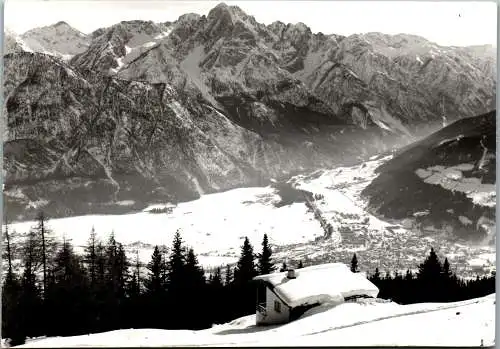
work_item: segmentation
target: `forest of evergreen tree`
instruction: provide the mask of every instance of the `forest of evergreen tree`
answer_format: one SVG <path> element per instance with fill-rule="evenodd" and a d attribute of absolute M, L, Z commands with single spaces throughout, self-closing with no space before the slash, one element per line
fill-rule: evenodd
<path fill-rule="evenodd" d="M 186 247 L 178 230 L 170 248 L 156 246 L 146 267 L 142 268 L 138 254 L 131 261 L 127 256 L 123 245 L 111 234 L 107 241 L 100 241 L 92 229 L 83 255 L 78 255 L 69 241 L 56 242 L 42 212 L 37 219 L 38 223 L 15 249 L 7 224 L 4 233 L 4 263 L 7 267 L 3 275 L 2 292 L 2 338 L 8 338 L 11 346 L 24 343 L 26 338 L 41 336 L 72 336 L 128 328 L 189 329 L 194 330 L 208 328 L 217 323 L 223 323 L 255 312 L 256 285 L 251 280 L 256 276 L 274 272 L 275 268 L 267 235 L 264 234 L 260 253 L 255 253 L 247 237 L 241 247 L 241 256 L 235 266 L 226 265 L 211 272 L 208 277 L 198 262 L 194 249 Z M 408 270 L 405 275 L 395 272 L 386 271 L 383 277 L 377 268 L 368 278 L 380 289 L 379 298 L 390 299 L 401 304 L 424 302 L 447 302 L 464 300 L 484 296 L 495 292 L 495 274 L 470 280 L 461 279 L 453 273 L 447 259 L 442 263 L 432 248 L 429 255 L 419 266 L 416 274 Z M 351 271 L 359 272 L 358 258 L 355 254 L 351 261 Z M 21 273 L 15 273 L 13 265 L 14 260 L 21 260 Z M 301 268 L 305 265 L 300 261 L 294 268 Z M 284 262 L 280 271 L 288 270 Z"/>

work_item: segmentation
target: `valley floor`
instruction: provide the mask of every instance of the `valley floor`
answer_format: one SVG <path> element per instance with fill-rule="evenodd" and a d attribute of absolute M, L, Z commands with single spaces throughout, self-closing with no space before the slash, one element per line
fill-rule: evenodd
<path fill-rule="evenodd" d="M 31 341 L 19 347 L 82 347 L 87 346 L 100 347 L 179 346 L 312 346 L 324 345 L 343 346 L 478 346 L 493 346 L 495 342 L 495 293 L 485 297 L 454 303 L 427 303 L 408 305 L 400 305 L 390 302 L 345 303 L 337 306 L 324 305 L 310 310 L 297 320 L 286 325 L 261 327 L 255 326 L 255 315 L 243 317 L 226 324 L 218 325 L 206 330 L 196 331 L 183 330 L 129 329 L 81 336 L 45 338 Z"/>
<path fill-rule="evenodd" d="M 454 241 L 436 231 L 422 232 L 406 227 L 404 222 L 384 220 L 369 213 L 360 192 L 376 177 L 375 169 L 392 157 L 379 156 L 357 165 L 317 171 L 308 175 L 293 176 L 287 183 L 298 192 L 290 194 L 296 196 L 285 205 L 278 205 L 283 198 L 273 186 L 234 189 L 226 192 L 204 195 L 199 199 L 170 206 L 170 211 L 161 213 L 149 213 L 153 209 L 165 209 L 165 204 L 153 204 L 142 212 L 124 215 L 92 215 L 54 219 L 49 221 L 50 228 L 61 241 L 63 237 L 72 242 L 77 252 L 81 254 L 93 227 L 99 238 L 106 240 L 112 230 L 118 242 L 123 243 L 130 257 L 135 258 L 136 250 L 143 265 L 149 262 L 154 245 L 170 245 L 176 231 L 180 229 L 183 239 L 197 254 L 200 262 L 207 271 L 219 266 L 236 263 L 244 237 L 248 237 L 253 246 L 260 246 L 264 232 L 268 235 L 273 248 L 274 260 L 279 265 L 286 260 L 293 264 L 301 260 L 307 265 L 331 262 L 349 263 L 353 253 L 357 254 L 362 270 L 373 272 L 377 267 L 382 271 L 414 269 L 427 255 L 431 247 L 437 248 L 440 257 L 447 256 L 458 276 L 473 277 L 478 274 L 489 274 L 496 264 L 495 246 L 486 244 L 472 245 L 464 242 Z M 36 222 L 12 222 L 10 230 L 17 233 L 14 240 L 26 234 Z M 315 198 L 310 202 L 315 208 L 308 207 L 299 190 L 310 192 Z M 332 225 L 332 234 L 326 238 L 324 228 L 321 223 Z"/>

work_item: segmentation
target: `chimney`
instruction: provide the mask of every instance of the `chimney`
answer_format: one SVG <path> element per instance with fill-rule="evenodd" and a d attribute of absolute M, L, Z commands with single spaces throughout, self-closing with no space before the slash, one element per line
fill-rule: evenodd
<path fill-rule="evenodd" d="M 293 269 L 288 269 L 287 278 L 290 279 L 295 279 L 296 277 L 295 270 Z"/>

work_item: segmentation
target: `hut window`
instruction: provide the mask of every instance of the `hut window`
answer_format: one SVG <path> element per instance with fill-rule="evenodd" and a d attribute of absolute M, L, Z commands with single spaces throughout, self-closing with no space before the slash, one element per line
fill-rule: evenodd
<path fill-rule="evenodd" d="M 275 301 L 274 304 L 274 310 L 279 313 L 281 312 L 281 305 L 279 301 Z"/>

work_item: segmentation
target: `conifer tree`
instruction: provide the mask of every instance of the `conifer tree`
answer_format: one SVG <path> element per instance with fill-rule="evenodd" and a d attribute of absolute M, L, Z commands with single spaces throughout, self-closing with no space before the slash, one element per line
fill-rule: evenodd
<path fill-rule="evenodd" d="M 37 250 L 35 260 L 40 262 L 42 269 L 43 276 L 42 281 L 42 289 L 44 294 L 46 289 L 47 283 L 47 273 L 49 268 L 48 264 L 51 258 L 54 254 L 57 247 L 54 239 L 52 235 L 52 232 L 48 226 L 48 220 L 43 211 L 40 211 L 37 216 L 36 220 L 37 222 L 36 226 L 32 228 L 35 238 L 37 242 Z M 33 265 L 36 271 L 37 267 L 36 264 Z"/>
<path fill-rule="evenodd" d="M 240 258 L 237 263 L 237 266 L 234 272 L 234 280 L 236 284 L 240 286 L 245 284 L 253 279 L 258 273 L 255 266 L 253 248 L 246 236 L 244 242 L 241 248 L 241 254 Z"/>
<path fill-rule="evenodd" d="M 19 313 L 19 331 L 17 334 L 16 342 L 19 341 L 24 342 L 25 336 L 39 336 L 43 331 L 43 327 L 40 326 L 42 305 L 42 299 L 40 290 L 37 284 L 35 267 L 37 260 L 37 238 L 34 232 L 31 230 L 23 248 L 23 263 L 24 269 L 21 281 L 21 291 L 19 297 L 19 307 L 17 308 Z"/>
<path fill-rule="evenodd" d="M 271 249 L 269 245 L 267 234 L 264 234 L 263 240 L 262 243 L 262 251 L 260 255 L 259 253 L 258 260 L 258 270 L 260 275 L 263 275 L 268 274 L 274 272 L 276 268 L 275 267 L 271 259 L 272 253 Z"/>
<path fill-rule="evenodd" d="M 454 289 L 453 274 L 451 270 L 449 262 L 446 257 L 442 269 L 442 281 L 441 279 L 442 292 L 441 296 L 439 300 L 442 301 L 452 301 L 456 299 L 456 292 Z"/>
<path fill-rule="evenodd" d="M 421 298 L 418 300 L 423 302 L 427 301 L 436 301 L 440 300 L 441 296 L 442 284 L 440 281 L 442 280 L 442 266 L 440 261 L 438 257 L 433 248 L 432 247 L 429 255 L 422 264 L 419 265 L 417 276 L 420 291 L 419 294 Z"/>
<path fill-rule="evenodd" d="M 447 279 L 451 278 L 452 273 L 450 267 L 450 265 L 447 258 L 445 258 L 442 269 L 442 273 L 445 279 Z"/>
<path fill-rule="evenodd" d="M 17 276 L 12 271 L 8 271 L 2 286 L 2 337 L 7 338 L 11 340 L 11 345 L 17 345 L 22 343 L 22 341 L 19 337 L 19 318 L 18 320 L 19 312 L 18 305 L 21 292 L 21 286 Z"/>
<path fill-rule="evenodd" d="M 11 245 L 11 240 L 8 228 L 8 224 L 5 225 L 4 240 L 5 249 L 3 257 L 7 260 L 7 272 L 2 287 L 2 334 L 2 338 L 9 338 L 11 341 L 11 345 L 21 344 L 22 341 L 18 338 L 19 331 L 18 308 L 19 298 L 21 290 L 21 286 L 17 276 L 13 271 L 12 260 L 13 259 Z"/>
<path fill-rule="evenodd" d="M 235 299 L 240 301 L 233 306 L 238 307 L 233 315 L 241 316 L 250 314 L 255 311 L 255 298 L 256 292 L 255 285 L 251 282 L 254 277 L 258 275 L 254 261 L 254 257 L 253 248 L 248 239 L 246 237 L 241 248 L 241 255 L 237 263 L 234 273 Z"/>
<path fill-rule="evenodd" d="M 140 294 L 141 290 L 141 279 L 142 281 L 140 270 L 141 264 L 139 258 L 139 250 L 136 250 L 136 254 L 133 267 L 134 267 L 132 278 L 129 289 L 130 289 L 129 294 L 130 292 L 131 296 L 136 297 Z"/>
<path fill-rule="evenodd" d="M 165 295 L 166 289 L 167 280 L 165 278 L 165 271 L 167 267 L 158 246 L 155 246 L 151 259 L 147 266 L 149 273 L 147 277 L 144 282 L 145 292 L 147 296 L 152 297 L 160 297 Z"/>
<path fill-rule="evenodd" d="M 8 274 L 12 274 L 13 271 L 12 266 L 13 253 L 12 248 L 10 235 L 9 230 L 9 225 L 5 223 L 4 239 L 4 243 L 5 249 L 3 252 L 3 259 L 7 261 L 7 268 Z"/>
<path fill-rule="evenodd" d="M 190 283 L 189 288 L 193 287 L 194 288 L 205 284 L 205 277 L 203 268 L 199 264 L 198 260 L 192 248 L 191 247 L 188 251 L 186 259 L 185 272 L 186 278 Z"/>
<path fill-rule="evenodd" d="M 210 286 L 211 286 L 216 289 L 222 289 L 223 285 L 221 273 L 221 269 L 222 268 L 218 267 L 213 275 L 211 275 L 210 282 L 209 281 Z"/>
<path fill-rule="evenodd" d="M 167 287 L 166 272 L 167 266 L 161 250 L 159 246 L 155 246 L 150 261 L 146 267 L 148 272 L 144 280 L 144 298 L 145 306 L 149 315 L 144 320 L 145 326 L 152 327 L 159 327 L 168 328 L 163 314 L 157 312 L 157 308 L 167 308 Z"/>
<path fill-rule="evenodd" d="M 56 254 L 47 289 L 45 303 L 46 301 L 46 309 L 51 312 L 51 318 L 50 327 L 47 332 L 47 335 L 75 335 L 80 334 L 79 332 L 87 327 L 87 305 L 88 285 L 84 269 L 80 257 L 76 255 L 71 244 L 65 239 L 63 244 Z M 73 321 L 67 321 L 69 317 Z"/>
<path fill-rule="evenodd" d="M 123 299 L 127 294 L 127 288 L 130 277 L 129 271 L 130 263 L 126 254 L 123 244 L 119 243 L 117 245 L 117 253 L 116 268 L 118 287 L 118 294 L 117 296 Z"/>
<path fill-rule="evenodd" d="M 232 283 L 233 279 L 232 270 L 230 265 L 228 264 L 226 265 L 225 280 L 224 285 L 227 286 L 228 286 Z"/>
<path fill-rule="evenodd" d="M 417 275 L 419 279 L 426 280 L 438 280 L 442 272 L 442 266 L 440 262 L 438 257 L 433 248 L 431 248 L 429 255 L 423 263 L 419 265 L 419 269 Z"/>
<path fill-rule="evenodd" d="M 216 323 L 221 323 L 224 319 L 224 307 L 222 307 L 223 304 L 227 304 L 227 299 L 225 299 L 224 289 L 224 285 L 222 279 L 221 270 L 219 266 L 211 276 L 208 283 L 209 295 L 209 300 L 210 310 L 209 312 L 212 316 L 212 320 Z"/>
<path fill-rule="evenodd" d="M 358 262 L 356 254 L 354 252 L 354 254 L 351 261 L 351 266 L 350 268 L 351 272 L 356 273 L 359 271 L 358 268 Z"/>
<path fill-rule="evenodd" d="M 91 285 L 93 286 L 96 282 L 98 271 L 98 265 L 97 246 L 98 242 L 95 230 L 93 226 L 90 235 L 87 246 L 85 246 L 84 255 L 84 262 L 86 263 Z"/>
<path fill-rule="evenodd" d="M 186 263 L 186 257 L 185 248 L 183 244 L 182 238 L 178 229 L 175 234 L 169 259 L 167 263 L 168 273 L 168 284 L 169 292 L 173 294 L 179 292 L 178 288 L 183 284 L 183 281 Z"/>
<path fill-rule="evenodd" d="M 374 274 L 370 277 L 370 280 L 376 285 L 378 285 L 381 279 L 380 277 L 380 273 L 378 267 L 375 270 Z"/>
<path fill-rule="evenodd" d="M 185 280 L 186 272 L 186 254 L 182 239 L 179 230 L 175 233 L 169 258 L 167 262 L 167 270 L 168 268 L 167 278 L 168 306 L 171 311 L 179 315 L 176 319 L 171 319 L 170 328 L 176 329 L 185 328 L 186 324 L 185 316 L 187 316 L 183 309 L 184 304 L 187 300 L 185 290 L 186 284 Z"/>
<path fill-rule="evenodd" d="M 120 307 L 124 303 L 127 290 L 128 273 L 129 263 L 122 245 L 115 240 L 114 233 L 112 232 L 105 247 L 104 258 L 104 267 L 105 286 L 103 291 L 104 297 L 104 301 L 101 306 L 105 315 L 104 316 L 103 324 L 107 330 L 117 326 L 121 326 L 126 319 L 120 316 L 119 311 Z"/>
<path fill-rule="evenodd" d="M 188 300 L 185 304 L 186 315 L 185 319 L 186 323 L 186 327 L 196 330 L 208 327 L 212 321 L 208 305 L 208 294 L 206 285 L 206 281 L 203 268 L 200 266 L 193 249 L 192 248 L 188 250 L 186 259 L 184 284 L 184 299 Z M 192 313 L 198 313 L 198 317 L 191 317 Z"/>
<path fill-rule="evenodd" d="M 100 288 L 104 287 L 104 286 L 106 279 L 106 267 L 107 263 L 106 258 L 106 249 L 102 242 L 98 241 L 96 247 L 96 282 L 99 286 Z"/>

